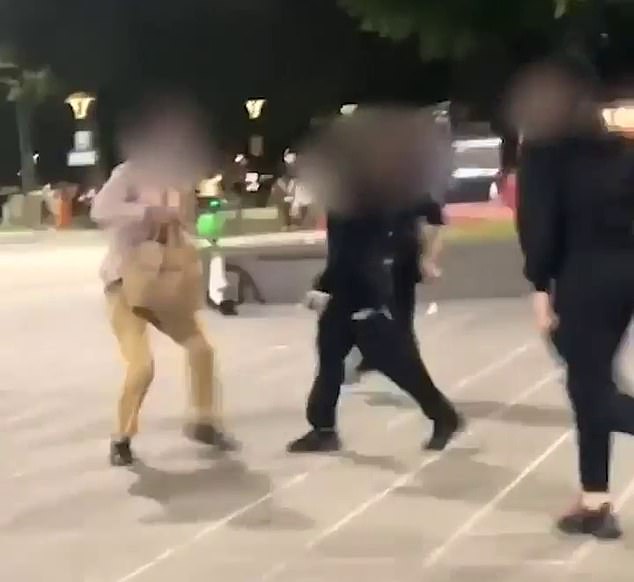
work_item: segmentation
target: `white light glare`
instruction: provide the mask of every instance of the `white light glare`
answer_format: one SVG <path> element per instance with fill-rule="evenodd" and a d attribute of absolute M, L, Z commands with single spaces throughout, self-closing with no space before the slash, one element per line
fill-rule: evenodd
<path fill-rule="evenodd" d="M 457 151 L 464 151 L 474 149 L 492 149 L 499 148 L 503 141 L 499 138 L 489 138 L 473 139 L 457 140 L 452 144 Z"/>
<path fill-rule="evenodd" d="M 456 179 L 469 179 L 491 177 L 496 177 L 499 173 L 499 169 L 495 168 L 456 168 L 453 173 L 453 177 Z"/>
<path fill-rule="evenodd" d="M 358 109 L 358 105 L 356 104 L 346 104 L 341 107 L 340 112 L 342 115 L 347 116 L 354 114 L 357 109 Z"/>

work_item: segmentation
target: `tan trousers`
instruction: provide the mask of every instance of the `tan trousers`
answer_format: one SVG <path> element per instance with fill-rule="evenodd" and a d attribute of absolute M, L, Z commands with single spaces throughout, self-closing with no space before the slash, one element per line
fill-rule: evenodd
<path fill-rule="evenodd" d="M 148 327 L 150 324 L 147 319 L 135 313 L 127 303 L 120 286 L 113 286 L 106 291 L 111 324 L 126 366 L 126 373 L 118 408 L 118 424 L 117 437 L 133 437 L 138 431 L 139 413 L 150 385 L 154 377 L 154 362 L 149 341 Z M 158 329 L 184 348 L 187 355 L 191 395 L 192 420 L 199 422 L 209 422 L 217 426 L 219 420 L 216 416 L 214 392 L 214 352 L 194 314 L 186 317 L 163 318 L 160 322 L 153 322 Z"/>

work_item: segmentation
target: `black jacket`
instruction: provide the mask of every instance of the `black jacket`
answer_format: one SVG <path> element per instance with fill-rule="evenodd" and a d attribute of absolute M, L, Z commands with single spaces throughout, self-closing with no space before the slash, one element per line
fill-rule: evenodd
<path fill-rule="evenodd" d="M 388 260 L 390 253 L 390 232 L 391 222 L 382 216 L 377 214 L 360 217 L 344 217 L 329 215 L 327 222 L 328 257 L 325 271 L 318 277 L 315 287 L 332 295 L 334 300 L 353 310 L 358 310 L 368 308 L 379 309 L 389 304 L 392 293 L 391 273 Z"/>
<path fill-rule="evenodd" d="M 434 226 L 440 226 L 444 224 L 443 207 L 436 201 L 429 199 L 409 210 L 402 212 L 395 219 L 392 234 L 393 277 L 419 282 L 423 279 L 420 269 L 420 259 L 424 249 L 424 242 L 421 236 L 420 221 L 424 220 L 427 224 Z"/>
<path fill-rule="evenodd" d="M 564 138 L 556 141 L 524 144 L 521 158 L 518 179 L 519 188 L 517 222 L 520 243 L 525 259 L 525 276 L 537 291 L 548 291 L 560 275 L 570 257 L 579 253 L 602 252 L 617 249 L 634 249 L 634 146 L 632 142 L 618 136 L 597 134 Z"/>

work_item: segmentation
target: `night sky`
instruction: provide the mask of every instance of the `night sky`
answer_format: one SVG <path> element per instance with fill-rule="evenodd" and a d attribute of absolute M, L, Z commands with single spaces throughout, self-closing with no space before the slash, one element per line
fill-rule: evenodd
<path fill-rule="evenodd" d="M 455 83 L 455 70 L 444 63 L 421 63 L 414 41 L 397 44 L 360 32 L 357 24 L 339 9 L 335 0 L 0 0 L 0 43 L 16 47 L 21 62 L 32 67 L 49 64 L 63 88 L 60 95 L 39 108 L 34 129 L 36 148 L 41 151 L 43 179 L 58 179 L 53 175 L 64 171 L 63 160 L 72 136 L 72 122 L 63 104 L 63 97 L 74 90 L 91 90 L 98 94 L 98 118 L 105 149 L 111 154 L 112 136 L 119 116 L 150 91 L 182 89 L 191 92 L 209 110 L 215 138 L 226 151 L 241 151 L 249 127 L 243 103 L 248 98 L 265 97 L 270 101 L 261 121 L 261 130 L 270 142 L 269 150 L 274 156 L 301 136 L 312 116 L 335 112 L 343 102 L 406 101 L 424 104 L 452 96 L 464 89 L 465 81 Z M 0 179 L 4 184 L 17 166 L 15 127 L 11 104 L 1 103 L 0 108 Z M 485 87 L 483 98 L 491 98 L 486 88 L 498 71 L 484 63 L 463 67 L 468 85 Z"/>

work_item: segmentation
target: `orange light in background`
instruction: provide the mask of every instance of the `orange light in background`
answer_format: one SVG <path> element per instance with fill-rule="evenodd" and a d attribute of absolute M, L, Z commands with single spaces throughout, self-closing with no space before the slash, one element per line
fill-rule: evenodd
<path fill-rule="evenodd" d="M 629 136 L 634 137 L 634 103 L 621 103 L 602 109 L 602 116 L 608 130 L 614 132 L 622 133 Z"/>

